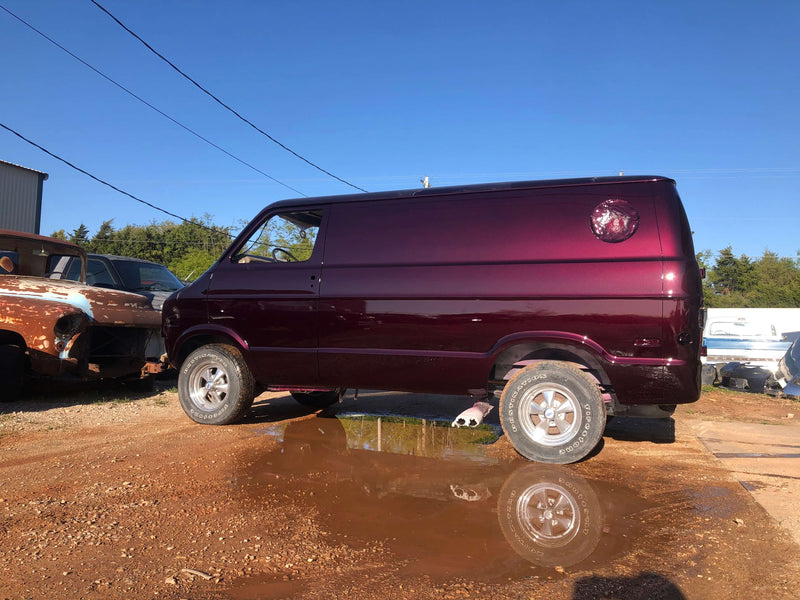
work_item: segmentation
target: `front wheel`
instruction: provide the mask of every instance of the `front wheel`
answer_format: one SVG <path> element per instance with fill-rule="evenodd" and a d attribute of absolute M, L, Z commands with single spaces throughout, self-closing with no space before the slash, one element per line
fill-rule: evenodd
<path fill-rule="evenodd" d="M 514 447 L 522 456 L 537 462 L 560 464 L 577 462 L 589 454 L 599 442 L 605 427 L 606 417 L 602 396 L 595 380 L 576 367 L 555 362 L 542 362 L 529 366 L 518 373 L 505 385 L 500 402 L 500 416 L 502 427 Z"/>
<path fill-rule="evenodd" d="M 239 350 L 232 346 L 221 344 L 211 344 L 199 348 L 191 353 L 183 363 L 179 372 L 178 383 L 179 400 L 186 414 L 196 422 L 204 424 L 223 425 L 239 421 L 246 413 L 252 404 L 255 394 L 255 381 Z"/>

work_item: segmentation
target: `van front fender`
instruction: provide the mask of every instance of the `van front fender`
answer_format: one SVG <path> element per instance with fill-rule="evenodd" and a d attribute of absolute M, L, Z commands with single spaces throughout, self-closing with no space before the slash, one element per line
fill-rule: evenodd
<path fill-rule="evenodd" d="M 168 350 L 169 363 L 178 369 L 183 361 L 192 351 L 201 346 L 212 343 L 225 343 L 239 347 L 246 359 L 250 349 L 248 342 L 235 331 L 227 327 L 214 324 L 198 324 L 187 329 L 181 333 Z"/>

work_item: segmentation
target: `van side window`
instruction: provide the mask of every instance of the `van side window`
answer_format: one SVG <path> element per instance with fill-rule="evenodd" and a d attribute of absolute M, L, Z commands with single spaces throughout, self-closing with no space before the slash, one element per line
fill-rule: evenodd
<path fill-rule="evenodd" d="M 304 262 L 309 260 L 315 248 L 322 217 L 322 210 L 309 210 L 273 214 L 258 227 L 249 238 L 233 255 L 233 262 L 240 263 L 266 262 L 273 263 Z"/>

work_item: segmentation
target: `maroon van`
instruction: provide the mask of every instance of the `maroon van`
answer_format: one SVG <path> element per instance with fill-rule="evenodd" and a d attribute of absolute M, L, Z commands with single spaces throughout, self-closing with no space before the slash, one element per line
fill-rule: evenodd
<path fill-rule="evenodd" d="M 538 462 L 571 463 L 584 457 L 600 442 L 607 416 L 625 414 L 647 407 L 667 409 L 699 399 L 702 310 L 701 275 L 687 219 L 673 180 L 657 176 L 620 177 L 503 183 L 288 200 L 274 203 L 262 211 L 202 277 L 167 300 L 163 309 L 163 331 L 171 363 L 179 370 L 179 397 L 188 416 L 199 423 L 228 424 L 245 415 L 259 389 L 287 389 L 301 402 L 320 407 L 337 401 L 346 387 L 489 397 L 499 395 L 501 426 L 519 453 Z"/>

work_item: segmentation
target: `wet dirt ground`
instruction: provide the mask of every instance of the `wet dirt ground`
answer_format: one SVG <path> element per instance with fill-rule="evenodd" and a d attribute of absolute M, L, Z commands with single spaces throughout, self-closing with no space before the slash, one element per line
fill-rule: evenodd
<path fill-rule="evenodd" d="M 679 407 L 673 420 L 615 419 L 608 425 L 600 450 L 583 463 L 561 467 L 532 464 L 519 458 L 499 431 L 495 409 L 479 429 L 452 429 L 448 423 L 472 402 L 465 398 L 363 392 L 323 412 L 311 412 L 283 394 L 263 394 L 243 424 L 223 427 L 198 426 L 185 417 L 168 382 L 153 394 L 135 394 L 122 390 L 78 392 L 57 391 L 21 402 L 0 404 L 0 599 L 158 598 L 227 599 L 563 598 L 568 599 L 796 598 L 800 589 L 800 548 L 793 539 L 800 527 L 795 516 L 800 418 L 797 402 L 710 389 L 697 404 Z"/>

